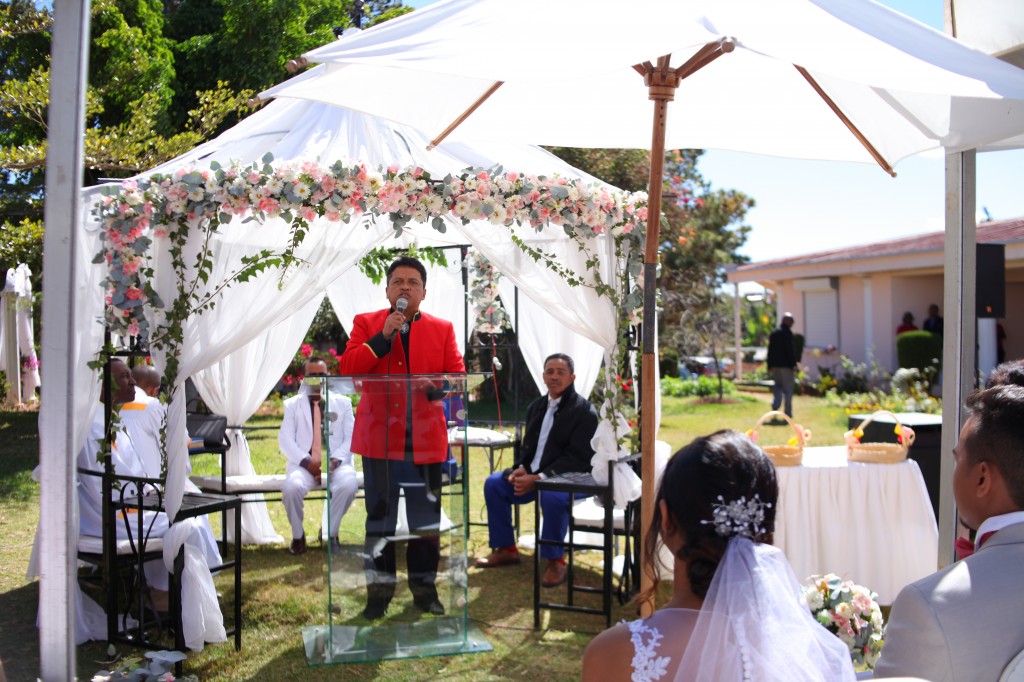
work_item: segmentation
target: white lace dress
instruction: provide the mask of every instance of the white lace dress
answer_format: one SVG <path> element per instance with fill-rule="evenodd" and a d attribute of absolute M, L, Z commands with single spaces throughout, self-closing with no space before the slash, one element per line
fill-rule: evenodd
<path fill-rule="evenodd" d="M 699 613 L 697 609 L 661 609 L 648 618 L 629 622 L 627 624 L 634 650 L 631 678 L 632 682 L 656 682 L 660 680 L 673 679 Z"/>

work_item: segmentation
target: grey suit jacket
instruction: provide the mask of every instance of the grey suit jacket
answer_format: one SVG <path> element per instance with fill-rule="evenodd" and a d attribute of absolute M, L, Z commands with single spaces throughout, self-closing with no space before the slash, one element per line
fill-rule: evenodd
<path fill-rule="evenodd" d="M 881 655 L 874 672 L 874 677 L 915 676 L 936 682 L 977 680 L 995 681 L 1012 658 L 1024 648 L 1024 522 L 999 530 L 973 555 L 904 588 L 894 602 Z"/>

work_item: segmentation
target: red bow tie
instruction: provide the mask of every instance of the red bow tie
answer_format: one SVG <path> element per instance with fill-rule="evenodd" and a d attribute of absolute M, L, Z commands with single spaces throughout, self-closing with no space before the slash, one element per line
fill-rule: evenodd
<path fill-rule="evenodd" d="M 965 537 L 958 537 L 955 542 L 955 553 L 958 560 L 966 558 L 975 553 L 975 544 L 979 549 L 996 531 L 990 531 L 983 534 L 976 543 L 971 541 Z"/>

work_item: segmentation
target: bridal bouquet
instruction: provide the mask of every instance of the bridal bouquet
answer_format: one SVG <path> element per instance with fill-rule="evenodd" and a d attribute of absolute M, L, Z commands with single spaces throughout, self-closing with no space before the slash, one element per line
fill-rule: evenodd
<path fill-rule="evenodd" d="M 877 601 L 877 595 L 865 587 L 844 580 L 833 574 L 812 576 L 804 587 L 804 597 L 814 618 L 827 629 L 838 636 L 849 648 L 854 665 L 859 669 L 873 669 L 884 641 L 884 631 L 881 611 Z"/>

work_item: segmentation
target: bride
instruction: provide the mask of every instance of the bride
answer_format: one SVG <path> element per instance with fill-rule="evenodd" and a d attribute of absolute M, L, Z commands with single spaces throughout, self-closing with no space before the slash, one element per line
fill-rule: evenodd
<path fill-rule="evenodd" d="M 774 467 L 757 445 L 736 431 L 722 431 L 697 439 L 676 453 L 666 467 L 656 499 L 652 523 L 644 546 L 645 564 L 655 582 L 647 597 L 657 589 L 659 574 L 656 558 L 659 538 L 674 555 L 672 600 L 650 617 L 618 625 L 600 634 L 587 646 L 583 662 L 583 680 L 683 681 L 754 680 L 855 680 L 848 647 L 814 620 L 801 596 L 801 589 L 783 553 L 772 545 L 778 490 Z"/>

